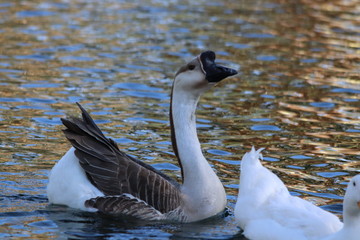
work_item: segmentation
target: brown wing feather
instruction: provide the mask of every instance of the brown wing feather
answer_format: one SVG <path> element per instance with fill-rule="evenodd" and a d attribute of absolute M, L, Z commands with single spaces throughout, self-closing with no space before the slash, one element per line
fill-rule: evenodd
<path fill-rule="evenodd" d="M 78 104 L 82 112 L 82 118 L 61 119 L 63 124 L 68 128 L 64 130 L 65 135 L 75 149 L 75 154 L 79 159 L 80 164 L 93 184 L 107 196 L 121 195 L 127 193 L 146 202 L 146 203 L 162 213 L 168 212 L 178 207 L 180 203 L 180 193 L 178 183 L 159 171 L 149 165 L 135 159 L 120 151 L 117 145 L 112 139 L 106 138 L 87 112 Z"/>
<path fill-rule="evenodd" d="M 117 196 L 109 196 L 93 198 L 86 201 L 85 204 L 86 207 L 90 207 L 98 209 L 99 211 L 103 213 L 119 215 L 130 216 L 137 218 L 149 220 L 160 220 L 164 219 L 164 215 L 153 207 L 142 201 L 136 198 L 124 194 Z"/>

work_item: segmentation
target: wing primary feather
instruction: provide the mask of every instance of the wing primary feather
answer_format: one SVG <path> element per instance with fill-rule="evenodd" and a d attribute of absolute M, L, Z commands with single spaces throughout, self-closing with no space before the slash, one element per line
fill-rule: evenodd
<path fill-rule="evenodd" d="M 85 202 L 86 207 L 96 208 L 100 212 L 108 214 L 121 215 L 129 216 L 141 219 L 152 220 L 162 220 L 165 216 L 160 212 L 140 199 L 128 194 L 124 194 L 116 196 L 111 196 L 99 197 L 90 199 Z"/>
<path fill-rule="evenodd" d="M 82 119 L 77 118 L 61 119 L 66 129 L 63 131 L 66 137 L 75 149 L 75 154 L 91 183 L 106 195 L 103 200 L 101 197 L 97 200 L 92 199 L 87 201 L 87 204 L 94 207 L 99 206 L 99 210 L 109 212 L 106 207 L 112 208 L 113 212 L 117 212 L 117 208 L 121 209 L 120 203 L 141 206 L 148 205 L 145 209 L 150 212 L 150 206 L 161 213 L 170 212 L 177 208 L 181 203 L 179 184 L 175 181 L 153 167 L 130 156 L 119 150 L 117 144 L 111 139 L 105 136 L 85 109 L 78 103 L 77 103 L 82 113 Z M 105 198 L 109 196 L 117 196 L 129 194 L 143 203 L 134 204 L 135 200 L 131 200 L 123 197 L 118 199 L 114 198 Z"/>

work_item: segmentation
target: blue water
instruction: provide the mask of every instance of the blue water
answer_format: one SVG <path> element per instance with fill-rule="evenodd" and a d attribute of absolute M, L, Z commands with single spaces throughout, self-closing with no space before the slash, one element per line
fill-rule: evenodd
<path fill-rule="evenodd" d="M 344 189 L 351 176 L 359 173 L 360 92 L 357 38 L 360 34 L 357 1 L 338 1 L 334 3 L 301 2 L 287 3 L 275 0 L 239 1 L 129 1 L 35 0 L 0 3 L 0 38 L 2 42 L 0 59 L 0 238 L 5 239 L 68 239 L 241 239 L 241 230 L 234 221 L 233 210 L 236 201 L 241 156 L 253 146 L 264 147 L 264 165 L 279 175 L 294 195 L 307 199 L 341 217 Z M 70 147 L 62 133 L 61 117 L 80 114 L 74 102 L 79 102 L 89 111 L 106 135 L 114 139 L 122 150 L 181 181 L 180 169 L 172 151 L 169 128 L 168 113 L 172 79 L 179 66 L 202 51 L 210 49 L 214 50 L 220 63 L 239 70 L 239 75 L 220 83 L 201 98 L 197 113 L 197 127 L 204 154 L 224 185 L 227 193 L 228 207 L 224 215 L 198 223 L 184 224 L 136 221 L 83 212 L 61 206 L 49 206 L 46 195 L 47 177 L 51 168 Z"/>

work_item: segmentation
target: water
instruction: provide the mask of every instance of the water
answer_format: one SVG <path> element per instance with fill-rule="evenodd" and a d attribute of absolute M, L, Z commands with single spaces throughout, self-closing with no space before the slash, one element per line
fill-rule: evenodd
<path fill-rule="evenodd" d="M 344 189 L 349 178 L 359 172 L 360 102 L 359 44 L 360 40 L 360 7 L 356 0 L 339 0 L 330 2 L 261 0 L 257 1 L 120 1 L 111 0 L 103 1 L 61 0 L 49 1 L 5 1 L 0 2 L 0 80 L 0 237 L 7 239 L 47 239 L 52 238 L 93 239 L 97 238 L 126 239 L 176 239 L 203 238 L 223 239 L 240 238 L 240 229 L 235 225 L 232 211 L 236 200 L 241 156 L 252 146 L 266 147 L 264 164 L 278 174 L 293 193 L 341 216 Z M 60 117 L 80 114 L 74 102 L 81 102 L 108 136 L 114 138 L 123 150 L 180 180 L 180 170 L 173 156 L 170 142 L 168 116 L 169 94 L 174 73 L 185 60 L 208 48 L 217 51 L 219 62 L 239 70 L 239 75 L 221 83 L 202 97 L 197 111 L 199 136 L 204 153 L 226 187 L 229 202 L 226 216 L 191 224 L 173 224 L 153 222 L 135 222 L 48 205 L 45 190 L 49 169 L 70 148 L 61 131 Z"/>

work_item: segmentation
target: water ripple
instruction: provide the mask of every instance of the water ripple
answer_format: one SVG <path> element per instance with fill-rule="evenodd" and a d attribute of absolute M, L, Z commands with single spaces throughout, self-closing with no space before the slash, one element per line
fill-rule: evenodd
<path fill-rule="evenodd" d="M 224 1 L 202 0 L 189 2 L 171 1 L 44 1 L 7 1 L 0 3 L 1 20 L 0 89 L 0 144 L 2 152 L 0 163 L 1 195 L 0 238 L 24 237 L 37 239 L 48 238 L 136 238 L 142 239 L 195 238 L 218 239 L 242 238 L 231 214 L 224 218 L 188 225 L 148 223 L 131 223 L 127 220 L 89 214 L 59 206 L 48 206 L 46 196 L 47 176 L 52 166 L 70 147 L 62 133 L 61 117 L 81 115 L 74 102 L 81 102 L 108 136 L 116 140 L 121 149 L 165 172 L 181 182 L 181 172 L 171 147 L 168 114 L 172 79 L 179 66 L 203 50 L 211 49 L 217 51 L 217 59 L 223 64 L 239 69 L 238 75 L 219 84 L 201 98 L 197 112 L 197 123 L 199 138 L 205 155 L 225 186 L 230 210 L 234 207 L 239 179 L 239 166 L 241 157 L 251 146 L 264 147 L 264 164 L 279 175 L 294 194 L 314 202 L 329 210 L 341 215 L 341 204 L 347 179 L 359 172 L 360 93 L 359 82 L 359 43 L 360 29 L 358 0 L 317 2 L 306 0 L 300 2 L 278 1 Z"/>

